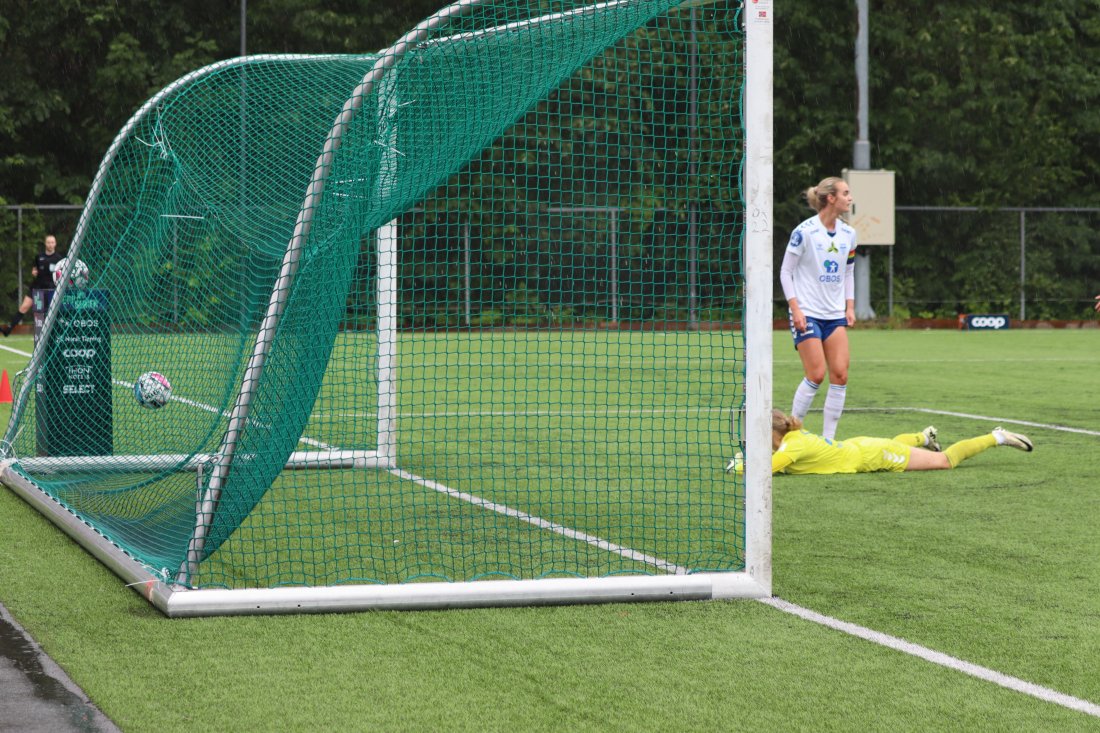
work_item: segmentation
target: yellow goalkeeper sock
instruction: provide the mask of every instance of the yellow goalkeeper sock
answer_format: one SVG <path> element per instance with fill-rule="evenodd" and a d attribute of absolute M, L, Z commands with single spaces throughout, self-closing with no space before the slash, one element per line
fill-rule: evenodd
<path fill-rule="evenodd" d="M 952 468 L 957 467 L 961 462 L 997 445 L 996 437 L 991 433 L 985 435 L 960 441 L 948 447 L 944 452 Z"/>
<path fill-rule="evenodd" d="M 904 433 L 894 437 L 893 440 L 908 446 L 917 447 L 926 447 L 925 436 L 923 433 Z"/>

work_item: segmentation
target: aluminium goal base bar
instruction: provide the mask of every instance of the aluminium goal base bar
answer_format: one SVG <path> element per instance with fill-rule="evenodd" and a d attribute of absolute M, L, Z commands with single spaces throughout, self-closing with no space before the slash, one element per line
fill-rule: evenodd
<path fill-rule="evenodd" d="M 218 454 L 154 454 L 150 455 L 114 455 L 58 457 L 26 457 L 18 460 L 19 466 L 32 473 L 67 473 L 87 471 L 112 470 L 129 473 L 176 471 L 197 471 L 200 467 L 218 459 Z M 396 468 L 392 459 L 372 450 L 335 449 L 334 450 L 296 451 L 291 453 L 284 466 L 285 470 L 360 468 Z M 240 460 L 248 460 L 248 455 L 241 455 Z"/>
<path fill-rule="evenodd" d="M 411 610 L 505 606 L 522 606 L 770 597 L 770 585 L 758 582 L 750 572 L 741 572 L 587 578 L 554 578 L 523 580 L 490 580 L 466 582 L 434 582 L 387 585 L 345 585 L 318 587 L 284 587 L 265 589 L 190 589 L 167 583 L 13 468 L 13 458 L 0 462 L 0 481 L 50 520 L 168 617 L 298 613 L 320 613 L 374 610 Z"/>

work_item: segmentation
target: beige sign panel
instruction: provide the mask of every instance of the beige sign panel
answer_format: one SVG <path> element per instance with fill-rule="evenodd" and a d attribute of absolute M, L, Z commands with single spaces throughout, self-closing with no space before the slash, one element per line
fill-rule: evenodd
<path fill-rule="evenodd" d="M 853 206 L 845 220 L 856 229 L 858 245 L 895 245 L 895 201 L 894 172 L 886 170 L 860 170 L 844 169 L 843 176 L 853 194 Z"/>

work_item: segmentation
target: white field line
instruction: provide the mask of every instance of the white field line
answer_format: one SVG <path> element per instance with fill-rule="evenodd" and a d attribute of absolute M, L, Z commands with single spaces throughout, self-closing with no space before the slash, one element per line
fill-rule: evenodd
<path fill-rule="evenodd" d="M 764 604 L 807 620 L 968 675 L 1035 698 L 1096 717 L 1100 717 L 1100 705 L 1047 688 L 872 629 L 836 619 L 774 597 L 758 600 Z M 674 574 L 686 574 L 688 570 L 669 562 L 538 517 L 446 486 L 399 469 L 390 469 L 391 474 L 448 496 L 587 544 L 623 557 L 653 566 Z M 898 411 L 922 412 L 997 422 L 1027 425 L 1048 429 L 1096 435 L 1100 433 L 1061 426 L 920 408 L 893 408 Z M 723 411 L 719 408 L 701 408 L 696 411 Z"/>
<path fill-rule="evenodd" d="M 23 356 L 29 359 L 32 355 L 31 353 L 5 345 L 0 345 L 0 350 L 6 351 L 18 355 Z"/>
<path fill-rule="evenodd" d="M 474 495 L 451 488 L 437 482 L 417 476 L 401 469 L 388 469 L 389 473 L 455 499 L 467 502 L 475 506 L 524 522 L 541 529 L 545 529 L 565 537 L 582 542 L 633 561 L 640 562 L 660 569 L 670 574 L 681 575 L 688 574 L 688 569 L 650 555 L 616 544 L 593 535 L 558 524 L 496 502 L 490 501 Z"/>
<path fill-rule="evenodd" d="M 609 407 L 605 408 L 578 410 L 510 411 L 467 411 L 402 413 L 397 417 L 414 419 L 447 418 L 540 417 L 549 416 L 572 417 L 597 417 L 636 416 L 674 414 L 728 413 L 730 407 L 671 407 L 642 409 Z M 998 424 L 1009 424 L 1100 437 L 1100 431 L 1069 426 L 960 412 L 928 408 L 899 406 L 895 407 L 846 407 L 845 412 L 910 412 L 955 417 Z M 336 411 L 330 412 L 318 411 L 317 416 L 356 418 L 373 418 L 375 413 L 350 411 Z M 813 412 L 820 412 L 821 408 L 814 408 Z"/>
<path fill-rule="evenodd" d="M 980 364 L 988 365 L 991 361 L 981 358 L 940 358 L 930 357 L 907 359 L 860 358 L 858 363 L 885 364 Z M 1086 356 L 1064 357 L 1039 357 L 1013 356 L 1012 363 L 1070 363 L 1081 362 L 1094 363 L 1096 359 Z M 795 365 L 801 367 L 801 362 L 797 359 L 773 359 L 773 364 L 788 366 Z"/>
<path fill-rule="evenodd" d="M 1100 705 L 1016 678 L 898 638 L 806 609 L 778 598 L 758 599 L 761 603 L 810 621 L 975 677 L 1044 701 L 1100 718 Z M 389 473 L 448 496 L 584 543 L 614 554 L 661 569 L 672 574 L 687 574 L 689 569 L 600 538 L 476 496 L 415 475 L 400 469 L 389 469 Z M 849 408 L 867 411 L 910 411 L 1038 427 L 1046 429 L 1094 435 L 1100 432 L 1047 424 L 921 408 L 900 407 L 896 408 Z M 299 441 L 321 449 L 334 449 L 328 444 L 303 436 Z M 218 412 L 215 408 L 185 400 L 180 401 L 203 409 Z M 29 356 L 23 352 L 0 345 L 2 349 Z M 722 408 L 699 408 L 698 411 L 723 411 Z"/>
<path fill-rule="evenodd" d="M 1100 718 L 1100 705 L 998 672 L 893 636 L 824 615 L 777 598 L 757 599 L 764 604 L 804 619 L 927 661 L 1045 701 Z"/>
<path fill-rule="evenodd" d="M 564 417 L 608 417 L 638 415 L 688 414 L 716 412 L 728 412 L 730 408 L 696 407 L 671 407 L 642 409 L 609 407 L 604 408 L 577 410 L 500 411 L 466 411 L 442 412 L 400 413 L 399 418 L 427 419 L 434 418 L 529 417 L 559 416 Z M 330 417 L 373 418 L 376 414 L 372 412 L 340 411 L 327 412 L 319 411 L 314 415 Z"/>
<path fill-rule="evenodd" d="M 172 396 L 170 401 L 188 405 L 197 409 L 218 414 L 224 417 L 229 417 L 229 413 L 212 406 L 182 397 Z M 32 354 L 21 350 L 6 346 L 0 344 L 0 350 L 6 351 L 29 358 L 33 355 Z M 126 381 L 116 379 L 112 379 L 112 384 L 122 387 L 133 390 L 134 384 Z"/>
<path fill-rule="evenodd" d="M 951 411 L 914 407 L 898 407 L 894 408 L 849 408 L 845 411 L 864 412 L 884 412 L 905 411 L 939 415 L 997 423 L 1001 423 L 1025 426 L 1055 431 L 1074 433 L 1100 437 L 1100 431 L 1053 424 L 1035 422 L 1003 417 L 998 417 Z"/>

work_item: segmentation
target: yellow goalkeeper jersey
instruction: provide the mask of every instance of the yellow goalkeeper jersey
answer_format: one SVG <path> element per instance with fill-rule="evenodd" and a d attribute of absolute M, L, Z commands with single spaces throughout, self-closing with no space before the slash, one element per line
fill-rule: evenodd
<path fill-rule="evenodd" d="M 892 439 L 858 437 L 842 441 L 831 441 L 805 430 L 788 432 L 772 456 L 772 473 L 801 474 L 830 474 L 887 471 L 904 471 L 909 461 L 911 450 L 909 446 Z"/>

